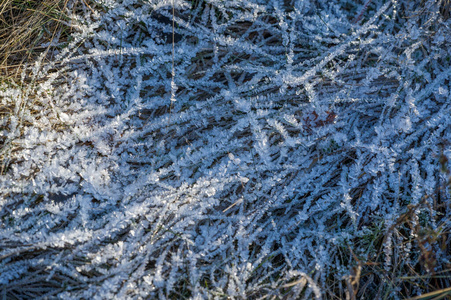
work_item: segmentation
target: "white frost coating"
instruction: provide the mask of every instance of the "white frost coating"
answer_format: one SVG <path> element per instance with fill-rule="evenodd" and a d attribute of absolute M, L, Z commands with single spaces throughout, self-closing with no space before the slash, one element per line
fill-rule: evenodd
<path fill-rule="evenodd" d="M 74 299 L 177 299 L 249 298 L 320 299 L 329 297 L 328 291 L 340 291 L 343 278 L 349 278 L 359 259 L 377 260 L 390 275 L 401 259 L 408 268 L 419 268 L 418 234 L 410 228 L 416 224 L 449 233 L 451 212 L 448 191 L 451 149 L 450 54 L 451 19 L 443 20 L 433 1 L 428 1 L 431 23 L 421 13 L 409 18 L 399 15 L 401 9 L 413 12 L 412 1 L 371 1 L 357 25 L 351 22 L 360 11 L 356 1 L 297 1 L 291 6 L 288 1 L 175 1 L 174 69 L 172 73 L 172 0 L 99 0 L 83 15 L 73 16 L 74 33 L 56 60 L 44 65 L 40 59 L 30 71 L 34 79 L 0 84 L 0 169 L 0 292 L 12 299 L 33 283 L 24 297 Z M 436 273 L 451 259 L 436 243 L 428 246 L 442 254 L 434 257 Z M 385 237 L 376 256 L 366 243 L 377 232 Z M 399 230 L 392 227 L 411 210 L 411 219 Z M 387 278 L 396 286 L 398 278 Z M 368 297 L 376 297 L 370 287 Z"/>

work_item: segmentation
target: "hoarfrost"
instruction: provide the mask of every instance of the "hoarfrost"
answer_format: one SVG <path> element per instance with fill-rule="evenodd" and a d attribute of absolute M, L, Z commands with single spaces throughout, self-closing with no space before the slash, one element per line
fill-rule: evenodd
<path fill-rule="evenodd" d="M 16 84 L 0 83 L 1 106 L 10 108 L 1 118 L 0 235 L 0 288 L 9 298 L 16 294 L 20 282 L 48 282 L 49 295 L 70 299 L 147 298 L 256 298 L 268 295 L 286 299 L 326 298 L 338 274 L 353 269 L 353 255 L 342 256 L 351 242 L 357 243 L 356 255 L 374 255 L 365 243 L 375 231 L 383 232 L 383 266 L 388 272 L 395 266 L 394 247 L 402 244 L 405 263 L 416 264 L 414 236 L 402 236 L 392 227 L 405 216 L 446 232 L 450 230 L 449 185 L 451 126 L 449 41 L 451 20 L 440 17 L 439 7 L 429 0 L 432 23 L 419 13 L 405 19 L 399 11 L 412 9 L 408 1 L 374 1 L 361 11 L 352 1 L 297 1 L 293 6 L 287 1 L 175 1 L 173 14 L 171 1 L 102 0 L 84 15 L 72 16 L 74 29 L 71 40 L 56 60 L 44 65 L 40 59 L 33 69 L 33 80 Z M 436 258 L 438 272 L 450 258 L 448 252 Z"/>

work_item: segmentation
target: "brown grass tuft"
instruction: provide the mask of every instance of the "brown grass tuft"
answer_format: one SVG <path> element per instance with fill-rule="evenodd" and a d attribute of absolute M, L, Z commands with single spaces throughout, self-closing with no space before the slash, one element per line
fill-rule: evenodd
<path fill-rule="evenodd" d="M 0 0 L 0 77 L 7 78 L 16 78 L 20 73 L 23 66 L 28 63 L 34 61 L 40 54 L 45 53 L 46 60 L 52 57 L 52 49 L 65 44 L 71 32 L 70 19 L 67 12 L 82 8 L 92 10 L 89 5 L 90 1 L 86 0 Z"/>

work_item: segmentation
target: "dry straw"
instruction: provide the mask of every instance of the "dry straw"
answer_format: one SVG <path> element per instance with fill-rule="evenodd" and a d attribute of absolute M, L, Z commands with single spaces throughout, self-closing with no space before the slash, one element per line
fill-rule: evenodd
<path fill-rule="evenodd" d="M 58 47 L 62 47 L 69 37 L 71 29 L 70 24 L 69 12 L 74 12 L 81 9 L 85 10 L 90 8 L 89 3 L 83 0 L 0 0 L 0 77 L 13 79 L 18 77 L 24 65 L 31 63 L 40 55 L 44 53 L 46 59 L 52 59 L 53 50 Z"/>

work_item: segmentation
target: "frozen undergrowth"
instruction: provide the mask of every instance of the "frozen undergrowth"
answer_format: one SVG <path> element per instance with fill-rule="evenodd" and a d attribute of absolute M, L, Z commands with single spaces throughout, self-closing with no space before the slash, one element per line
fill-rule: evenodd
<path fill-rule="evenodd" d="M 32 76 L 20 84 L 2 83 L 0 94 L 2 111 L 0 201 L 0 291 L 8 298 L 50 297 L 95 299 L 186 298 L 324 298 L 354 296 L 353 267 L 362 262 L 377 262 L 384 277 L 364 281 L 366 295 L 395 298 L 431 291 L 428 285 L 408 291 L 399 278 L 410 268 L 422 274 L 439 273 L 450 268 L 449 238 L 439 233 L 450 231 L 449 164 L 446 158 L 451 155 L 451 62 L 451 20 L 440 13 L 440 4 L 433 1 L 371 1 L 366 10 L 362 1 L 260 1 L 175 1 L 174 82 L 172 86 L 172 3 L 158 0 L 98 1 L 96 7 L 101 13 L 74 16 L 74 37 L 54 63 L 31 68 Z M 438 235 L 436 240 L 420 233 L 426 230 Z"/>

